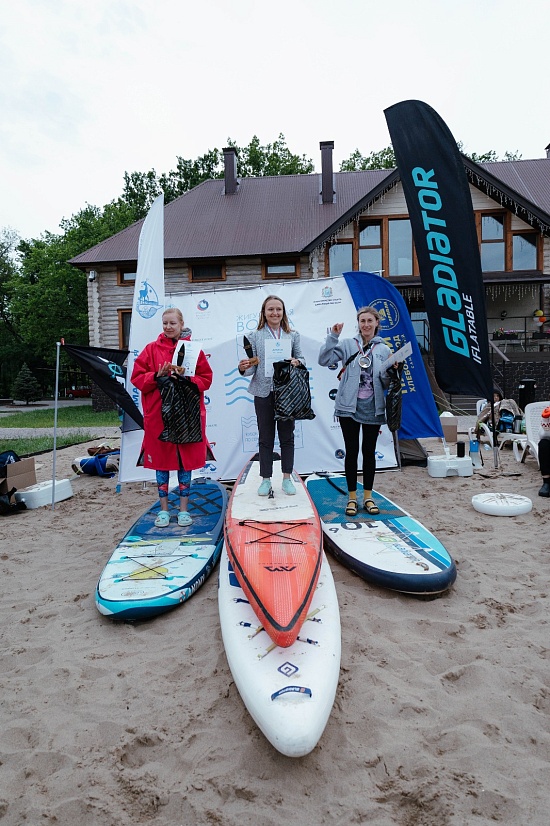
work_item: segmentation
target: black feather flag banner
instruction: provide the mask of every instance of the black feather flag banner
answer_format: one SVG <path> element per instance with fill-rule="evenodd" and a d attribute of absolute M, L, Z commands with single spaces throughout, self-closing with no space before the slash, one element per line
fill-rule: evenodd
<path fill-rule="evenodd" d="M 422 101 L 408 100 L 384 110 L 409 212 L 430 329 L 435 362 L 435 375 L 440 388 L 447 393 L 476 395 L 487 398 L 493 397 L 484 289 L 479 249 L 469 185 L 460 153 L 451 132 L 436 112 Z"/>
<path fill-rule="evenodd" d="M 132 420 L 139 428 L 143 428 L 143 415 L 122 383 L 127 371 L 123 365 L 128 355 L 128 350 L 114 350 L 105 348 L 89 347 L 64 344 L 64 349 L 82 368 L 90 377 Z"/>

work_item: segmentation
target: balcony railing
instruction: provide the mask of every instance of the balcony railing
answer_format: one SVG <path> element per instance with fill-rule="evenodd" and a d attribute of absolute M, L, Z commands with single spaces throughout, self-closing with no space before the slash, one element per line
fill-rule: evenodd
<path fill-rule="evenodd" d="M 528 352 L 544 351 L 550 349 L 550 330 L 546 324 L 537 325 L 531 315 L 527 317 L 507 317 L 504 325 L 502 319 L 488 319 L 488 328 L 490 337 L 497 347 L 505 352 L 514 350 Z"/>

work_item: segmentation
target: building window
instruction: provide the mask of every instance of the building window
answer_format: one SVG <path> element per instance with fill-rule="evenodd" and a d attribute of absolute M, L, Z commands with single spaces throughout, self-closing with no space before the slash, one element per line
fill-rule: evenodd
<path fill-rule="evenodd" d="M 129 341 L 132 310 L 118 310 L 119 322 L 119 343 L 120 349 L 129 349 Z"/>
<path fill-rule="evenodd" d="M 361 227 L 359 233 L 359 271 L 381 273 L 383 268 L 382 261 L 382 229 L 381 222 L 377 221 L 368 224 Z"/>
<path fill-rule="evenodd" d="M 413 250 L 412 229 L 409 219 L 390 219 L 388 222 L 389 264 L 389 276 L 413 276 Z"/>
<path fill-rule="evenodd" d="M 505 214 L 481 214 L 481 263 L 483 272 L 505 271 Z"/>
<path fill-rule="evenodd" d="M 193 282 L 198 282 L 223 281 L 226 277 L 224 263 L 217 263 L 202 263 L 192 264 L 189 269 L 189 280 Z"/>
<path fill-rule="evenodd" d="M 337 243 L 332 245 L 329 249 L 328 258 L 329 256 L 329 276 L 340 276 L 345 272 L 349 272 L 353 270 L 353 245 L 350 241 L 349 243 Z"/>
<path fill-rule="evenodd" d="M 295 278 L 299 276 L 299 261 L 295 260 L 290 260 L 284 261 L 280 260 L 271 262 L 267 261 L 262 262 L 262 279 L 278 279 Z"/>
<path fill-rule="evenodd" d="M 117 275 L 117 282 L 119 286 L 134 286 L 137 276 L 136 269 L 136 265 L 131 265 L 127 266 L 122 266 L 118 268 Z"/>
<path fill-rule="evenodd" d="M 533 270 L 537 269 L 537 237 L 536 233 L 520 233 L 512 235 L 512 269 L 516 271 L 519 270 Z"/>

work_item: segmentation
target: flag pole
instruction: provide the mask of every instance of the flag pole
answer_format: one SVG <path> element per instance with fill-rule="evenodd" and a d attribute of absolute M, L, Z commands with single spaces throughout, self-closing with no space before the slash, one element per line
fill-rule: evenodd
<path fill-rule="evenodd" d="M 51 507 L 53 511 L 55 508 L 55 490 L 56 468 L 57 429 L 58 413 L 59 376 L 60 360 L 60 349 L 61 343 L 59 340 L 56 344 L 56 371 L 54 397 L 54 422 L 53 445 L 52 481 L 52 498 Z"/>

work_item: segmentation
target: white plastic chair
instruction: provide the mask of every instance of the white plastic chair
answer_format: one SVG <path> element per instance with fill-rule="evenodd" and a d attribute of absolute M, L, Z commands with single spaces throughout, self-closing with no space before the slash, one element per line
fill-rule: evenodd
<path fill-rule="evenodd" d="M 528 403 L 525 408 L 525 423 L 526 433 L 519 439 L 513 443 L 513 449 L 516 460 L 523 463 L 529 456 L 533 456 L 538 463 L 538 449 L 540 424 L 542 411 L 550 405 L 550 401 Z"/>
<path fill-rule="evenodd" d="M 476 403 L 476 416 L 480 415 L 481 411 L 485 406 L 487 403 L 487 399 L 479 399 Z"/>

